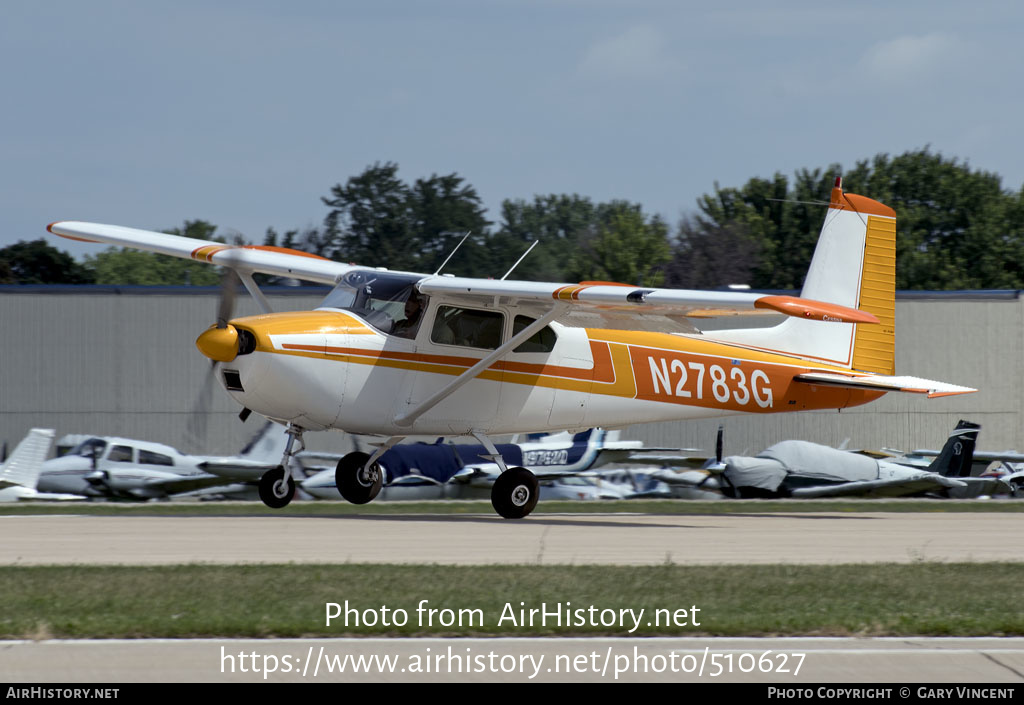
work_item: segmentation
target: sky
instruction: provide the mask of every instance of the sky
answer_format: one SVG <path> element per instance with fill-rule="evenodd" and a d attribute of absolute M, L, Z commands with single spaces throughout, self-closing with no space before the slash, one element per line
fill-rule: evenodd
<path fill-rule="evenodd" d="M 499 222 L 501 201 L 573 192 L 595 200 L 628 199 L 674 223 L 717 185 L 740 186 L 749 179 L 841 164 L 923 148 L 1002 176 L 1004 189 L 1019 190 L 1024 179 L 1020 127 L 1024 103 L 1019 74 L 1024 4 L 1012 2 L 819 2 L 596 0 L 151 1 L 93 0 L 89 2 L 9 0 L 0 7 L 0 247 L 42 237 L 79 258 L 101 249 L 46 234 L 47 222 L 74 219 L 161 230 L 201 218 L 258 243 L 269 226 L 281 231 L 320 225 L 327 211 L 320 198 L 376 162 L 395 162 L 404 181 L 455 172 L 478 191 L 492 221 Z"/>

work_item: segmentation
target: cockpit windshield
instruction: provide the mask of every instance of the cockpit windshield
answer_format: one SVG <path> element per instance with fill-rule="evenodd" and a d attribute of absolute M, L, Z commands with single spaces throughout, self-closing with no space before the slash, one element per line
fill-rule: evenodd
<path fill-rule="evenodd" d="M 80 443 L 67 453 L 70 455 L 75 455 L 89 458 L 101 456 L 107 445 L 106 441 L 98 438 L 90 438 Z"/>
<path fill-rule="evenodd" d="M 401 274 L 371 270 L 357 270 L 347 273 L 320 305 L 319 309 L 341 309 L 353 312 L 384 333 L 392 333 L 396 322 L 401 322 L 407 319 L 406 301 L 420 296 L 415 293 L 414 285 L 424 277 L 417 275 Z"/>

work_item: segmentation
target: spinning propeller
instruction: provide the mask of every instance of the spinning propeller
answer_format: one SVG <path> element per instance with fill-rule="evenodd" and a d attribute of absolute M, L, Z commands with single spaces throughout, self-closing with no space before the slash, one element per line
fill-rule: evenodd
<path fill-rule="evenodd" d="M 206 446 L 207 424 L 213 401 L 212 396 L 214 367 L 218 361 L 227 362 L 233 360 L 237 354 L 238 331 L 227 322 L 233 317 L 237 288 L 240 283 L 239 277 L 233 269 L 225 268 L 221 280 L 221 287 L 217 307 L 216 323 L 200 335 L 195 344 L 203 354 L 210 358 L 211 362 L 204 377 L 200 391 L 192 410 L 187 426 L 187 432 L 190 444 L 195 448 L 202 448 Z"/>
<path fill-rule="evenodd" d="M 229 362 L 237 356 L 238 350 L 238 332 L 236 328 L 228 323 L 232 316 L 237 288 L 240 282 L 238 275 L 233 269 L 225 269 L 221 282 L 221 290 L 218 306 L 216 323 L 198 337 L 196 344 L 199 350 L 213 362 Z"/>

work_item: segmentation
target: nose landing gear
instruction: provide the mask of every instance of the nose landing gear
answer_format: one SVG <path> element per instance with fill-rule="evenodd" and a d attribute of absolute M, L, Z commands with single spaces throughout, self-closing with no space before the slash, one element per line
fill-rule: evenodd
<path fill-rule="evenodd" d="M 294 480 L 291 476 L 285 477 L 285 470 L 283 466 L 278 466 L 263 475 L 259 482 L 259 494 L 260 498 L 266 506 L 276 509 L 285 507 L 295 497 L 295 485 Z"/>
<path fill-rule="evenodd" d="M 271 508 L 278 509 L 287 506 L 294 498 L 296 489 L 291 470 L 291 458 L 305 448 L 302 438 L 303 428 L 293 424 L 289 424 L 286 430 L 288 438 L 281 465 L 264 473 L 259 482 L 259 495 L 264 504 Z M 298 448 L 294 447 L 297 440 Z"/>

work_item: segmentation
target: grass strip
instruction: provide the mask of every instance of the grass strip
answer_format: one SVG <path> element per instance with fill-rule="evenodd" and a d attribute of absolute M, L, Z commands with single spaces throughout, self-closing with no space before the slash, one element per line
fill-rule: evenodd
<path fill-rule="evenodd" d="M 771 566 L 411 566 L 370 564 L 235 566 L 186 565 L 147 567 L 48 566 L 0 567 L 0 593 L 5 597 L 0 626 L 1 638 L 284 637 L 317 636 L 757 636 L 786 635 L 941 636 L 1024 635 L 1024 613 L 1014 607 L 1014 597 L 1024 579 L 1024 563 L 921 563 L 907 565 Z M 325 624 L 326 603 L 346 604 L 360 615 Z M 633 619 L 618 610 L 643 610 L 640 627 L 630 635 Z M 561 612 L 562 622 L 535 614 L 530 625 L 529 609 Z"/>
<path fill-rule="evenodd" d="M 444 514 L 495 514 L 489 501 L 465 500 L 435 500 L 410 502 L 376 502 L 365 505 L 354 505 L 347 502 L 317 501 L 294 502 L 283 509 L 269 509 L 259 502 L 199 502 L 195 501 L 127 502 L 28 502 L 0 504 L 0 516 L 53 514 L 163 516 L 271 516 L 276 515 L 301 516 Z M 927 499 L 838 499 L 834 500 L 640 500 L 608 501 L 548 501 L 539 503 L 533 513 L 621 513 L 685 515 L 771 513 L 869 512 L 900 512 L 952 513 L 971 512 L 1024 513 L 1024 501 L 1006 500 L 991 501 Z"/>

